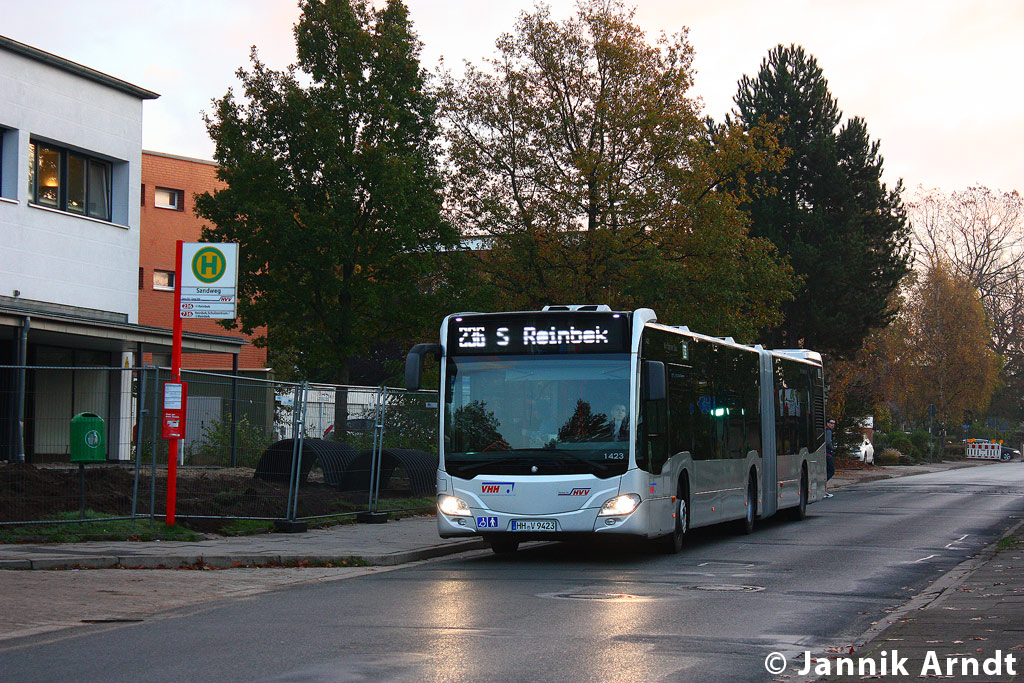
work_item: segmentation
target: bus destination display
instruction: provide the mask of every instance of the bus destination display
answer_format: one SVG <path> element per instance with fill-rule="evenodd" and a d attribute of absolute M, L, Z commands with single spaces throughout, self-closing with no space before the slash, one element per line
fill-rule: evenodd
<path fill-rule="evenodd" d="M 625 314 L 604 314 L 582 315 L 480 316 L 454 317 L 449 323 L 447 353 L 460 355 L 499 354 L 616 353 L 629 351 L 629 321 Z"/>

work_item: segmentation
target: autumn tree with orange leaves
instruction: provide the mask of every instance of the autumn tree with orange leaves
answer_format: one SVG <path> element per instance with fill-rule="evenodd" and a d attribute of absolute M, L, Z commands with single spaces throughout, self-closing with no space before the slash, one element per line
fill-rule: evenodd
<path fill-rule="evenodd" d="M 905 293 L 902 311 L 896 321 L 879 335 L 879 350 L 885 366 L 878 368 L 885 394 L 895 400 L 896 407 L 906 420 L 922 422 L 926 419 L 929 404 L 935 405 L 937 418 L 958 424 L 968 410 L 978 414 L 986 410 L 997 387 L 1001 358 L 989 348 L 990 331 L 979 295 L 971 283 L 955 273 L 948 263 L 938 260 L 930 264 Z"/>
<path fill-rule="evenodd" d="M 609 0 L 581 0 L 573 17 L 558 22 L 543 3 L 519 16 L 513 32 L 498 38 L 496 55 L 479 66 L 468 65 L 462 78 L 443 74 L 441 113 L 446 130 L 449 175 L 448 216 L 465 234 L 480 237 L 476 269 L 494 294 L 496 307 L 527 310 L 549 303 L 606 303 L 618 308 L 653 307 L 663 319 L 752 341 L 755 331 L 778 321 L 781 302 L 792 296 L 792 272 L 769 241 L 750 238 L 740 205 L 746 198 L 746 174 L 780 166 L 782 155 L 770 126 L 747 131 L 703 120 L 691 93 L 693 51 L 684 31 L 651 44 L 622 3 Z"/>
<path fill-rule="evenodd" d="M 919 262 L 927 263 L 942 258 L 956 275 L 971 283 L 978 291 L 991 331 L 991 338 L 987 340 L 989 347 L 1003 358 L 1002 387 L 993 409 L 1008 417 L 1024 418 L 1024 200 L 1018 192 L 1003 192 L 977 186 L 948 194 L 935 190 L 919 190 L 909 207 L 915 230 L 915 244 Z"/>

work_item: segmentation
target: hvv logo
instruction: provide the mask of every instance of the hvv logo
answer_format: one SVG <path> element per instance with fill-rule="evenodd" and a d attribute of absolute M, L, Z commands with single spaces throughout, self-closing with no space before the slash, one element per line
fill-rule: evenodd
<path fill-rule="evenodd" d="M 590 488 L 575 488 L 568 491 L 560 491 L 556 494 L 559 496 L 588 496 L 591 490 Z"/>
<path fill-rule="evenodd" d="M 513 493 L 515 482 L 486 482 L 481 484 L 481 494 L 504 495 L 512 495 Z"/>

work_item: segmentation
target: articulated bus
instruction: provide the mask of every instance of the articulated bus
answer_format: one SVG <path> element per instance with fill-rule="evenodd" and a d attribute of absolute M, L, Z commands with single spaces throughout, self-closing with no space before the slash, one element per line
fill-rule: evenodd
<path fill-rule="evenodd" d="M 806 515 L 806 506 L 823 498 L 825 481 L 823 372 L 820 354 L 805 350 L 767 350 L 658 323 L 653 310 L 613 311 L 607 306 L 547 306 L 542 311 L 450 314 L 442 323 L 440 344 L 417 344 L 409 353 L 406 366 L 406 388 L 419 389 L 425 356 L 432 355 L 440 362 L 438 505 L 437 520 L 440 537 L 482 536 L 497 553 L 514 552 L 522 540 L 566 540 L 589 536 L 648 538 L 667 552 L 679 552 L 689 528 L 733 521 L 740 532 L 750 533 L 755 522 L 783 510 L 798 520 Z"/>

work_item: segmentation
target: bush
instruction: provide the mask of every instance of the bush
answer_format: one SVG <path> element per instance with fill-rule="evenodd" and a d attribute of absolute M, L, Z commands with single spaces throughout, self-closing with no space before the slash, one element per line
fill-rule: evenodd
<path fill-rule="evenodd" d="M 215 465 L 226 466 L 230 463 L 231 443 L 231 420 L 229 414 L 222 419 L 215 419 L 202 428 L 202 437 L 194 443 L 187 454 L 187 463 L 194 465 Z M 235 425 L 236 429 L 237 467 L 254 467 L 260 456 L 275 439 L 259 427 L 250 423 L 246 416 L 241 416 Z"/>
<path fill-rule="evenodd" d="M 944 447 L 944 452 L 943 454 L 945 458 L 961 460 L 961 459 L 965 459 L 965 444 L 961 442 L 954 442 L 952 443 L 947 443 Z"/>
<path fill-rule="evenodd" d="M 873 437 L 873 443 L 876 454 L 879 453 L 890 445 L 890 432 L 876 431 L 875 430 Z"/>
<path fill-rule="evenodd" d="M 910 434 L 910 440 L 914 448 L 914 454 L 920 458 L 927 458 L 930 452 L 930 443 L 931 437 L 927 430 L 921 429 L 917 429 Z"/>
<path fill-rule="evenodd" d="M 904 432 L 898 431 L 891 433 L 888 446 L 897 451 L 902 455 L 908 455 L 913 456 L 915 449 L 913 442 L 911 440 L 910 435 Z"/>
<path fill-rule="evenodd" d="M 895 465 L 899 464 L 903 454 L 895 448 L 886 448 L 879 454 L 875 455 L 876 464 L 881 465 Z"/>

